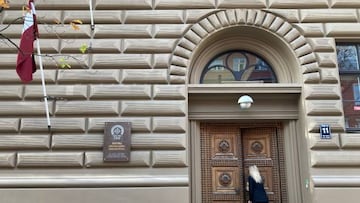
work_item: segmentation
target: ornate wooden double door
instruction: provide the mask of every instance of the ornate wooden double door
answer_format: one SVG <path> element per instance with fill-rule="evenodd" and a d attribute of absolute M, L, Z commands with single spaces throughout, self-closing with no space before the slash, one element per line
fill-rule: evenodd
<path fill-rule="evenodd" d="M 217 124 L 203 123 L 201 126 L 201 173 L 202 195 L 202 202 L 211 203 L 245 203 L 248 199 L 248 193 L 246 189 L 246 185 L 248 174 L 248 167 L 252 165 L 257 165 L 264 180 L 264 185 L 271 203 L 287 202 L 286 193 L 283 144 L 283 139 L 280 133 L 280 126 L 276 125 L 265 125 L 225 124 Z"/>

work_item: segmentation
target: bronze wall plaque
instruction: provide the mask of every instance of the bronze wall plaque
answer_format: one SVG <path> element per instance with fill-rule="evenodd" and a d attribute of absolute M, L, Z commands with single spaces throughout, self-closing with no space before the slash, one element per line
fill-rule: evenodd
<path fill-rule="evenodd" d="M 106 161 L 118 161 L 123 162 L 130 161 L 130 156 L 131 134 L 131 123 L 129 122 L 105 122 L 104 139 L 103 156 L 103 160 Z"/>

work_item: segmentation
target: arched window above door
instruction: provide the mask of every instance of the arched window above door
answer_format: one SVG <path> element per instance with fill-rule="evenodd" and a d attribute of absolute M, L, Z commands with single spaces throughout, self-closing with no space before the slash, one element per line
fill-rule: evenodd
<path fill-rule="evenodd" d="M 277 79 L 271 66 L 263 59 L 253 53 L 241 50 L 235 50 L 219 54 L 210 60 L 204 68 L 201 74 L 200 81 L 201 84 L 228 83 L 252 82 L 267 83 L 277 83 Z"/>

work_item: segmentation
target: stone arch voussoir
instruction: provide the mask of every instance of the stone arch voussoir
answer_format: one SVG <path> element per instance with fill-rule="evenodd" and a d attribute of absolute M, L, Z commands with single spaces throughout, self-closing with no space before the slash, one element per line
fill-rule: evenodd
<path fill-rule="evenodd" d="M 228 10 L 221 10 L 209 15 L 193 25 L 185 32 L 175 48 L 170 59 L 169 76 L 169 82 L 172 84 L 185 84 L 187 79 L 187 70 L 190 58 L 193 52 L 198 45 L 211 34 L 221 29 L 228 27 L 240 25 L 257 27 L 268 30 L 286 42 L 295 54 L 299 63 L 301 66 L 305 81 L 316 82 L 320 80 L 319 63 L 313 48 L 308 42 L 307 38 L 301 34 L 299 30 L 290 23 L 275 14 L 261 10 L 247 9 L 230 9 Z"/>

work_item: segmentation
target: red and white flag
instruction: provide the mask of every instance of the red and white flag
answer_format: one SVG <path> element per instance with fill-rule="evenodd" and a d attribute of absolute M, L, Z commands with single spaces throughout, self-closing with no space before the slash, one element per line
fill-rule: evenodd
<path fill-rule="evenodd" d="M 24 25 L 21 37 L 20 46 L 19 45 L 20 50 L 18 51 L 16 71 L 23 83 L 27 83 L 33 80 L 32 74 L 36 71 L 36 66 L 34 58 L 33 49 L 34 48 L 33 43 L 36 39 L 38 35 L 38 31 L 36 21 L 36 17 L 34 4 L 33 0 L 29 0 L 29 7 L 30 11 L 26 13 L 24 20 Z"/>

